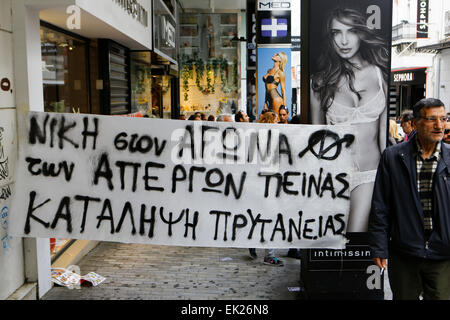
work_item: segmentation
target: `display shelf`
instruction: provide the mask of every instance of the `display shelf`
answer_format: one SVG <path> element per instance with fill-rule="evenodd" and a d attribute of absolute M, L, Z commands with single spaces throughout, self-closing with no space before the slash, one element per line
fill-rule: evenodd
<path fill-rule="evenodd" d="M 190 64 L 197 61 L 202 62 L 204 66 L 203 78 L 199 80 L 202 87 L 205 88 L 207 84 L 207 67 L 212 65 L 223 72 L 223 68 L 224 58 L 228 66 L 228 71 L 229 77 L 228 82 L 234 76 L 230 73 L 237 64 L 231 61 L 240 55 L 238 52 L 239 48 L 238 44 L 231 40 L 237 35 L 239 30 L 238 19 L 238 14 L 234 13 L 198 13 L 196 14 L 188 14 L 184 17 L 180 26 L 180 45 L 186 44 L 188 47 L 180 46 L 180 54 L 186 57 L 186 63 Z M 189 103 L 200 104 L 204 104 L 204 101 L 209 101 L 207 104 L 221 94 L 221 79 L 217 70 L 213 70 L 218 78 L 208 84 L 214 85 L 214 93 L 207 91 L 200 92 L 195 82 L 197 73 L 194 69 L 194 80 L 189 79 L 189 85 L 180 80 L 180 93 L 183 98 L 187 94 Z M 208 110 L 201 110 L 183 111 L 188 116 L 197 111 L 215 114 L 215 108 Z M 189 36 L 195 33 L 194 29 L 197 29 L 197 36 Z M 198 21 L 195 26 L 188 22 Z M 181 73 L 186 72 L 181 64 L 182 69 Z M 214 66 L 214 62 L 219 62 L 220 64 Z M 184 101 L 181 97 L 181 103 Z"/>
<path fill-rule="evenodd" d="M 123 70 L 117 71 L 119 70 L 111 70 L 111 74 L 116 73 L 118 73 L 126 75 L 129 74 L 125 71 Z"/>
<path fill-rule="evenodd" d="M 43 84 L 46 85 L 65 85 L 65 81 L 63 80 L 43 80 Z"/>
<path fill-rule="evenodd" d="M 237 18 L 236 14 L 230 13 L 226 14 L 221 14 L 220 19 L 220 23 L 223 24 L 236 24 L 237 22 Z"/>
<path fill-rule="evenodd" d="M 115 81 L 128 82 L 128 79 L 119 78 L 111 77 L 110 79 L 111 81 Z"/>
<path fill-rule="evenodd" d="M 183 47 L 179 49 L 182 49 L 180 50 L 189 51 L 199 51 L 199 48 L 197 47 Z"/>
<path fill-rule="evenodd" d="M 113 85 L 109 86 L 112 88 L 110 89 L 124 89 L 128 90 L 129 88 L 128 87 Z"/>

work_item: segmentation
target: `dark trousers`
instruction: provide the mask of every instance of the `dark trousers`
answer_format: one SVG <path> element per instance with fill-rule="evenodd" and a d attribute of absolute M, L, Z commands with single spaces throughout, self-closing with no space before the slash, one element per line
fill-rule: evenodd
<path fill-rule="evenodd" d="M 424 300 L 450 300 L 450 260 L 439 261 L 426 259 L 405 255 L 395 251 L 391 250 L 388 261 L 388 272 L 389 280 L 393 295 L 393 300 L 418 300 L 420 293 L 424 292 L 423 296 Z"/>

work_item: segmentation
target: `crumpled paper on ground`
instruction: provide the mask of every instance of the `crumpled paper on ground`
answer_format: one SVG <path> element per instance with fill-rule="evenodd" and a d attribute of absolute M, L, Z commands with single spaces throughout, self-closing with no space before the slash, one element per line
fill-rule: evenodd
<path fill-rule="evenodd" d="M 107 279 L 106 278 L 94 272 L 90 272 L 83 276 L 77 273 L 67 269 L 63 268 L 51 268 L 51 279 L 55 284 L 73 289 L 82 286 L 97 286 Z"/>

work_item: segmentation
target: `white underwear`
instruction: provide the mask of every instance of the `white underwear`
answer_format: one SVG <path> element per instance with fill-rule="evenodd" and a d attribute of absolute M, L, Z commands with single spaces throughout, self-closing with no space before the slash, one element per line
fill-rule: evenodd
<path fill-rule="evenodd" d="M 351 191 L 355 188 L 362 184 L 371 183 L 375 182 L 375 181 L 377 170 L 371 170 L 367 171 L 356 171 L 352 173 L 350 184 L 350 189 Z"/>

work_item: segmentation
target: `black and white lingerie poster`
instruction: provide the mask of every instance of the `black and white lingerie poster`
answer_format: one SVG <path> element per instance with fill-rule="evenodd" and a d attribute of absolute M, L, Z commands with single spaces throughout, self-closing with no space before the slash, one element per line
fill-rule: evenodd
<path fill-rule="evenodd" d="M 347 232 L 366 232 L 367 228 L 376 171 L 382 152 L 386 147 L 389 98 L 389 85 L 392 20 L 392 1 L 378 0 L 315 0 L 310 2 L 309 27 L 310 102 L 309 107 L 310 120 L 312 124 L 327 124 L 331 125 L 350 124 L 356 129 L 356 136 L 354 152 L 355 171 L 351 182 L 351 209 L 348 222 Z"/>

